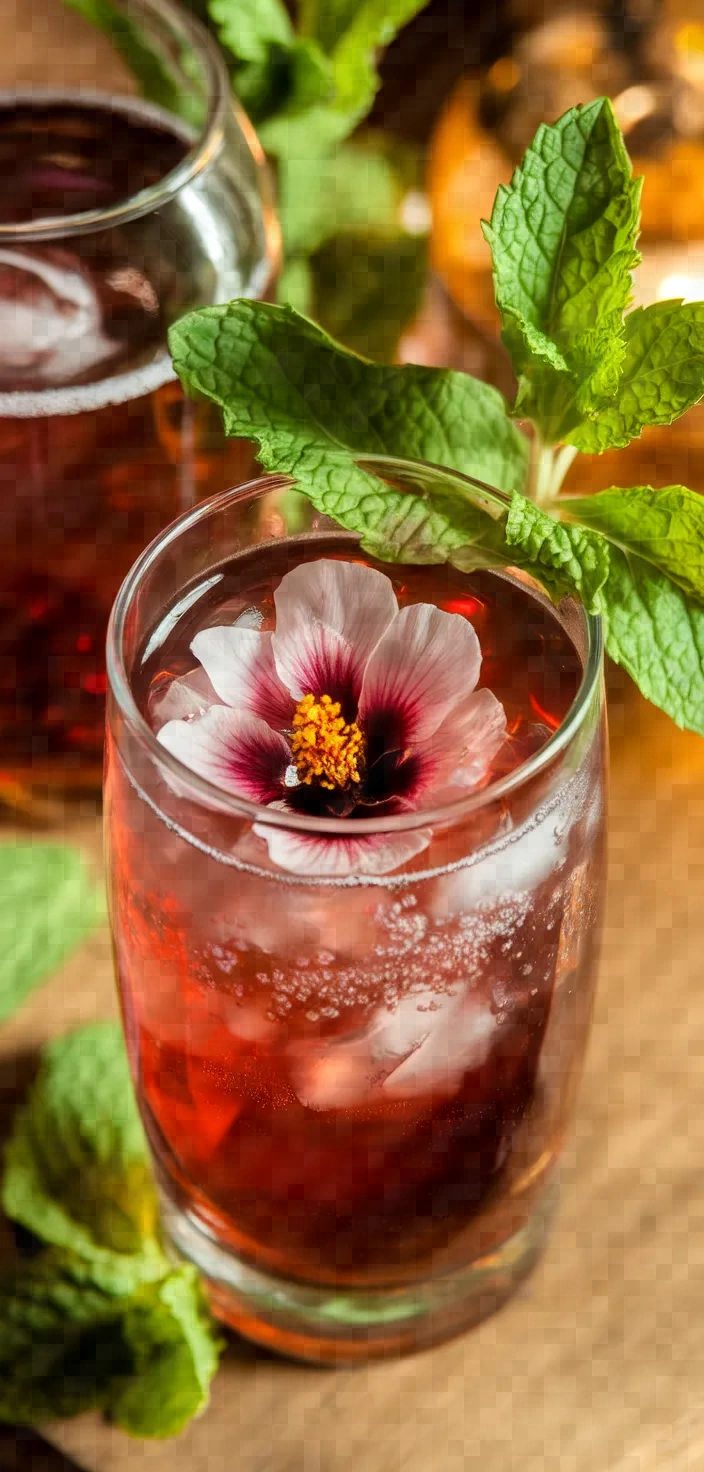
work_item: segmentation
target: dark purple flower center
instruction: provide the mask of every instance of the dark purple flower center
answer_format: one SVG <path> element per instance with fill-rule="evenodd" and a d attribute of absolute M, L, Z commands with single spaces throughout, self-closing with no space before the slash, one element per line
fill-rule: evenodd
<path fill-rule="evenodd" d="M 301 713 L 307 700 L 317 723 L 306 726 L 298 715 L 293 735 L 293 755 L 300 779 L 298 785 L 286 787 L 285 799 L 291 809 L 311 817 L 368 817 L 380 807 L 393 812 L 401 800 L 412 800 L 421 778 L 421 764 L 406 743 L 406 723 L 398 710 L 391 707 L 377 711 L 364 723 L 345 723 L 341 716 L 338 720 L 341 750 L 328 751 L 325 746 L 329 729 L 316 713 L 331 710 L 329 698 L 323 697 L 313 705 L 311 696 L 298 705 Z M 353 748 L 347 745 L 349 732 L 362 735 L 361 745 L 356 744 L 356 735 L 352 735 Z M 309 751 L 303 744 L 306 732 L 310 741 Z M 331 780 L 332 772 L 339 772 L 341 780 Z M 353 761 L 347 759 L 348 749 L 353 752 Z M 315 743 L 322 739 L 322 744 L 319 752 Z"/>

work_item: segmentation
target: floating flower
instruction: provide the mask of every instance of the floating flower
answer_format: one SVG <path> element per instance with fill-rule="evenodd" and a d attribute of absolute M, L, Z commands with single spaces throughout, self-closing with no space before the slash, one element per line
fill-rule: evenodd
<path fill-rule="evenodd" d="M 203 629 L 190 645 L 202 669 L 183 683 L 181 719 L 169 719 L 157 735 L 160 742 L 186 766 L 226 792 L 283 811 L 315 818 L 382 818 L 457 799 L 484 780 L 505 734 L 504 708 L 488 689 L 475 690 L 482 658 L 476 632 L 465 618 L 422 603 L 399 609 L 390 579 L 358 562 L 325 559 L 299 566 L 284 576 L 275 594 L 276 630 L 272 633 L 238 625 Z M 401 832 L 336 836 L 257 824 L 253 831 L 266 842 L 271 860 L 283 869 L 303 874 L 388 873 L 429 846 L 433 831 L 427 827 Z M 175 715 L 180 696 L 170 694 L 168 712 Z"/>

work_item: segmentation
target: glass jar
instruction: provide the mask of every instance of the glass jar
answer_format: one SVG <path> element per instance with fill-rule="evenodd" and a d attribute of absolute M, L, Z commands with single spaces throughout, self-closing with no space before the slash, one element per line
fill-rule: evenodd
<path fill-rule="evenodd" d="M 238 296 L 262 297 L 270 288 L 278 257 L 278 236 L 263 156 L 249 123 L 232 101 L 226 70 L 217 47 L 201 26 L 168 0 L 127 0 L 111 33 L 116 48 L 141 61 L 140 75 L 159 102 L 135 96 L 135 81 L 125 70 L 111 72 L 112 90 L 96 90 L 97 63 L 84 78 L 72 67 L 70 89 L 41 73 L 41 85 L 30 85 L 25 64 L 17 88 L 0 93 L 0 145 L 5 183 L 0 211 L 0 765 L 4 800 L 26 806 L 39 791 L 100 789 L 105 691 L 104 641 L 110 605 L 132 561 L 159 529 L 203 496 L 247 477 L 252 463 L 249 447 L 225 439 L 213 409 L 185 401 L 165 346 L 168 324 L 190 309 Z"/>

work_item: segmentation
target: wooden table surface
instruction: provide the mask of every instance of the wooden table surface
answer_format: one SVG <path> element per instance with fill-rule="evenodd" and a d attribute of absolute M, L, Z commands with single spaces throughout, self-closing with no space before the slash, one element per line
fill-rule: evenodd
<path fill-rule="evenodd" d="M 462 1339 L 414 1358 L 348 1371 L 317 1371 L 279 1361 L 233 1341 L 214 1386 L 211 1408 L 176 1443 L 134 1443 L 93 1416 L 45 1429 L 48 1438 L 89 1472 L 391 1472 L 623 1472 L 687 1472 L 704 1467 L 704 1047 L 704 742 L 678 732 L 617 676 L 611 680 L 612 775 L 609 898 L 595 1021 L 572 1140 L 565 1164 L 563 1202 L 547 1257 L 520 1294 L 502 1313 Z M 4 1112 L 30 1072 L 37 1048 L 52 1034 L 116 1011 L 108 935 L 95 934 L 4 1029 L 0 1041 L 0 1106 Z M 19 57 L 27 81 L 93 62 L 104 69 L 105 52 L 54 0 L 0 0 L 0 86 L 10 84 Z M 68 833 L 100 864 L 100 828 L 94 815 L 72 819 Z"/>

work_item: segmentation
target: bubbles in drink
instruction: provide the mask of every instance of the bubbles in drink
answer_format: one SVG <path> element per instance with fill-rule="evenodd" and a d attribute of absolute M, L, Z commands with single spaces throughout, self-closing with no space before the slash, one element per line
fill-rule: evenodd
<path fill-rule="evenodd" d="M 515 791 L 454 823 L 437 824 L 429 848 L 388 876 L 315 879 L 278 870 L 246 822 L 192 806 L 151 775 L 154 809 L 147 808 L 114 765 L 109 789 L 116 858 L 116 893 L 130 896 L 120 959 L 121 984 L 138 1017 L 140 1094 L 165 1166 L 197 1215 L 202 1209 L 226 1241 L 246 1242 L 249 1257 L 287 1273 L 325 1275 L 357 1283 L 407 1272 L 429 1273 L 477 1232 L 483 1244 L 502 1241 L 522 1224 L 531 1199 L 524 1177 L 538 1189 L 559 1147 L 555 1097 L 577 1060 L 590 972 L 584 937 L 592 922 L 602 835 L 593 800 L 600 790 L 598 735 L 567 770 L 557 762 Z M 489 775 L 498 781 L 539 752 L 568 713 L 582 678 L 582 661 L 559 617 L 527 588 L 489 573 L 381 566 L 402 605 L 430 602 L 471 619 L 483 651 L 481 676 L 506 706 L 509 733 Z M 217 568 L 197 597 L 195 583 L 160 614 L 156 644 L 148 636 L 134 694 L 155 731 L 166 718 L 195 719 L 211 697 L 189 647 L 198 630 L 246 618 L 265 629 L 275 627 L 274 590 L 290 566 L 326 555 L 360 556 L 354 540 L 320 537 L 275 543 Z"/>

